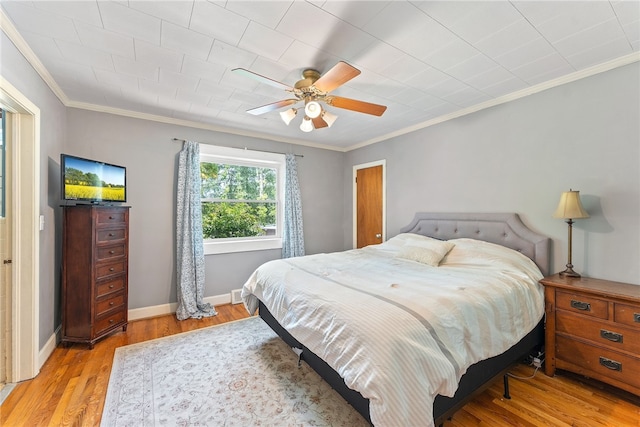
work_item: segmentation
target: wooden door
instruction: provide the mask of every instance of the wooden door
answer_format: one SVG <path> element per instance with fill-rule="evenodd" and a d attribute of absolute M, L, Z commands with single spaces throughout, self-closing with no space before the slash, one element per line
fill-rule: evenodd
<path fill-rule="evenodd" d="M 383 166 L 380 165 L 357 170 L 356 179 L 357 197 L 357 201 L 356 205 L 357 213 L 356 217 L 357 221 L 357 248 L 361 248 L 368 245 L 382 243 L 383 239 Z"/>

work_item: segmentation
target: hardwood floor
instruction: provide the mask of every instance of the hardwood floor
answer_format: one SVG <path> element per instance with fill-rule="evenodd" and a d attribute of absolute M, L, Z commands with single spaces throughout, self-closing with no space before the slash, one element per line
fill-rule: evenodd
<path fill-rule="evenodd" d="M 199 320 L 191 319 L 179 322 L 171 315 L 130 322 L 126 333 L 120 332 L 99 341 L 93 350 L 81 345 L 74 345 L 68 348 L 58 346 L 35 379 L 18 384 L 0 407 L 0 425 L 8 427 L 19 426 L 99 426 L 114 353 L 117 347 L 249 317 L 242 304 L 217 306 L 218 316 Z M 600 384 L 585 384 L 581 378 L 568 374 L 562 374 L 552 378 L 539 371 L 534 379 L 528 380 L 510 379 L 510 385 L 512 400 L 503 399 L 502 380 L 498 381 L 455 414 L 451 421 L 444 423 L 446 427 L 499 426 L 640 426 L 640 399 Z M 522 364 L 511 372 L 523 377 L 532 375 L 533 369 Z"/>

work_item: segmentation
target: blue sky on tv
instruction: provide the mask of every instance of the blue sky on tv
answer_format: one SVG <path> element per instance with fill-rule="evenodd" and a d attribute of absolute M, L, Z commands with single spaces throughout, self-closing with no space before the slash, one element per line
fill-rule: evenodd
<path fill-rule="evenodd" d="M 125 185 L 125 169 L 122 167 L 112 166 L 89 160 L 85 160 L 72 157 L 67 157 L 65 164 L 65 167 L 77 169 L 84 173 L 94 173 L 103 181 L 108 184 L 121 185 Z"/>

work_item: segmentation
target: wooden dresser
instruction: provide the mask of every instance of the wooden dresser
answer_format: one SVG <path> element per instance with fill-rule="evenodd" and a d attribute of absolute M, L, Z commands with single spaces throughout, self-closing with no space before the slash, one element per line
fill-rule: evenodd
<path fill-rule="evenodd" d="M 129 207 L 79 205 L 64 207 L 62 267 L 62 344 L 77 343 L 86 343 L 92 348 L 97 340 L 120 328 L 126 332 L 128 317 L 128 257 Z"/>
<path fill-rule="evenodd" d="M 550 376 L 554 375 L 556 369 L 563 369 L 602 381 L 640 396 L 640 286 L 591 278 L 576 278 L 564 277 L 556 274 L 540 281 L 545 287 L 546 323 L 546 346 L 545 373 Z"/>

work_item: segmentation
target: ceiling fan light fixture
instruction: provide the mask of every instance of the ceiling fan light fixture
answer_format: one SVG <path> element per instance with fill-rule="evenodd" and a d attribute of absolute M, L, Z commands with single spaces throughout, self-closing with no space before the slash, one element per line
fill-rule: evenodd
<path fill-rule="evenodd" d="M 297 109 L 293 108 L 287 110 L 279 113 L 282 119 L 285 123 L 287 125 L 291 124 L 290 123 L 295 117 L 297 113 Z"/>
<path fill-rule="evenodd" d="M 310 118 L 306 116 L 305 116 L 300 126 L 300 129 L 304 132 L 310 132 L 314 129 L 313 124 Z"/>
<path fill-rule="evenodd" d="M 328 127 L 331 127 L 332 125 L 338 117 L 338 116 L 335 115 L 325 110 L 324 109 L 322 116 L 323 120 L 326 122 Z"/>
<path fill-rule="evenodd" d="M 322 114 L 323 110 L 320 104 L 316 101 L 311 101 L 306 103 L 305 108 L 305 114 L 309 117 L 313 119 L 318 117 Z"/>

